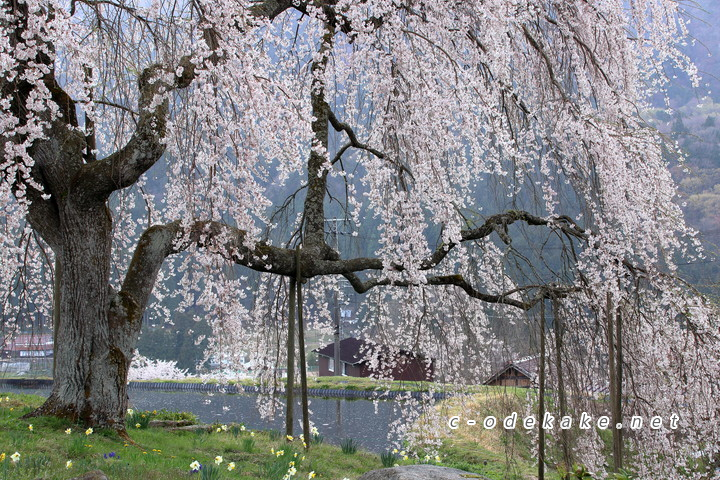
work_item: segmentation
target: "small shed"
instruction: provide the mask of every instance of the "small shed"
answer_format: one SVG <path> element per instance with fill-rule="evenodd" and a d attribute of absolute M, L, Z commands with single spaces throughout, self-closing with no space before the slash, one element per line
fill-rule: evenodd
<path fill-rule="evenodd" d="M 414 381 L 432 381 L 434 377 L 434 363 L 432 359 L 428 360 L 423 355 L 404 350 L 394 350 L 387 346 L 375 344 L 355 338 L 350 337 L 340 341 L 340 368 L 336 369 L 334 364 L 335 348 L 334 342 L 312 351 L 318 354 L 319 376 L 335 376 L 374 377 L 381 376 L 395 380 Z M 374 352 L 378 360 L 372 364 L 365 358 L 369 352 Z"/>
<path fill-rule="evenodd" d="M 531 387 L 538 373 L 538 356 L 524 358 L 516 361 L 511 361 L 507 362 L 484 382 L 483 385 L 496 386 Z"/>

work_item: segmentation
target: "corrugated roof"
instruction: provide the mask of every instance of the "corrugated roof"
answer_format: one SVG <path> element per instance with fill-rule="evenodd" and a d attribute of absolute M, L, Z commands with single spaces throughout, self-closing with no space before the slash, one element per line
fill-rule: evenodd
<path fill-rule="evenodd" d="M 39 350 L 53 347 L 53 338 L 52 334 L 20 334 L 11 339 L 9 343 L 5 347 L 5 349 L 14 351 L 19 350 Z"/>
<path fill-rule="evenodd" d="M 526 357 L 516 361 L 512 361 L 508 362 L 500 369 L 487 379 L 483 384 L 488 384 L 500 377 L 504 373 L 513 367 L 519 372 L 527 377 L 533 382 L 538 372 L 538 356 L 533 356 L 531 357 Z"/>
<path fill-rule="evenodd" d="M 515 369 L 520 373 L 528 377 L 534 383 L 539 373 L 539 355 L 524 358 L 514 361 L 507 362 L 491 376 L 482 383 L 486 385 L 496 380 L 511 368 Z M 609 395 L 609 385 L 603 378 L 594 383 L 579 387 L 582 393 L 583 389 L 586 393 L 594 397 L 601 395 Z M 554 364 L 549 362 L 546 366 L 548 375 L 554 375 Z"/>

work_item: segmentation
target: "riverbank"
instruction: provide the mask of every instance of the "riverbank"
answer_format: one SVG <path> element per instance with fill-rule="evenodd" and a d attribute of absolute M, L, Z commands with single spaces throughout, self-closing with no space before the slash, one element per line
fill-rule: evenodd
<path fill-rule="evenodd" d="M 308 385 L 308 395 L 312 397 L 354 399 L 393 399 L 405 397 L 419 399 L 431 396 L 436 400 L 448 399 L 458 391 L 456 387 L 431 382 L 385 381 L 369 378 L 337 376 L 335 377 L 310 377 Z M 132 381 L 128 384 L 130 389 L 169 391 L 181 391 L 236 394 L 241 393 L 255 394 L 262 393 L 271 393 L 284 394 L 284 387 L 273 388 L 259 385 L 255 380 L 233 381 L 223 384 L 219 380 L 189 377 L 181 380 L 171 380 L 163 379 Z M 29 378 L 25 377 L 0 377 L 0 387 L 5 386 L 12 388 L 51 388 L 53 380 L 48 377 Z M 497 387 L 476 385 L 465 387 L 463 391 L 467 393 L 485 393 L 495 391 Z M 283 379 L 280 385 L 285 384 Z M 295 391 L 299 391 L 298 385 Z"/>
<path fill-rule="evenodd" d="M 320 377 L 317 381 L 311 382 L 307 394 L 312 397 L 328 398 L 363 399 L 394 399 L 399 397 L 422 398 L 431 395 L 436 401 L 448 398 L 451 394 L 440 391 L 431 391 L 428 386 L 414 385 L 410 382 L 392 382 L 388 384 L 362 382 L 367 379 L 347 380 L 347 377 Z M 270 394 L 275 393 L 281 395 L 285 394 L 283 388 L 264 387 L 254 383 L 234 383 L 222 384 L 216 381 L 204 381 L 200 379 L 190 379 L 186 380 L 156 380 L 130 381 L 129 389 L 149 390 L 201 392 L 236 394 L 240 393 L 257 394 L 261 393 Z M 48 378 L 6 378 L 0 380 L 0 387 L 41 389 L 46 388 L 52 388 L 53 380 Z"/>
<path fill-rule="evenodd" d="M 135 404 L 134 418 L 128 418 L 129 433 L 139 447 L 128 445 L 113 432 L 98 431 L 86 436 L 83 427 L 53 418 L 41 418 L 28 421 L 19 418 L 43 401 L 42 396 L 2 393 L 0 399 L 0 451 L 8 457 L 17 451 L 27 463 L 0 465 L 0 480 L 37 478 L 66 480 L 86 471 L 98 468 L 106 472 L 112 480 L 131 478 L 156 479 L 193 477 L 188 466 L 195 461 L 212 467 L 217 456 L 222 457 L 225 470 L 234 461 L 234 471 L 218 470 L 226 480 L 237 478 L 278 480 L 284 476 L 291 460 L 285 457 L 286 450 L 304 457 L 303 468 L 295 465 L 296 473 L 292 480 L 307 478 L 314 472 L 317 477 L 332 480 L 355 479 L 363 473 L 383 466 L 382 452 L 392 464 L 437 463 L 434 453 L 397 450 L 387 444 L 373 453 L 359 449 L 357 454 L 344 454 L 342 446 L 346 442 L 362 446 L 367 440 L 358 429 L 375 419 L 369 412 L 361 414 L 355 408 L 342 412 L 343 421 L 349 422 L 339 438 L 335 429 L 320 421 L 316 423 L 323 440 L 305 453 L 299 438 L 288 443 L 280 433 L 281 422 L 267 430 L 252 427 L 244 421 L 230 422 L 235 409 L 221 409 L 216 420 L 200 420 L 211 424 L 197 431 L 172 432 L 157 428 L 135 428 L 135 422 L 158 419 L 199 421 L 195 415 L 183 413 L 140 411 L 162 405 L 173 409 L 161 397 L 140 407 Z M 526 480 L 532 477 L 526 445 L 518 445 L 512 456 L 499 444 L 452 434 L 444 440 L 439 452 L 440 464 L 481 474 L 493 480 Z M 343 407 L 372 405 L 372 402 L 342 402 Z M 323 418 L 322 405 L 315 405 L 315 414 Z M 73 472 L 64 469 L 67 461 L 72 462 Z M 188 393 L 182 397 L 198 395 L 207 398 L 207 394 Z M 286 470 L 282 472 L 279 459 L 284 459 Z M 385 435 L 373 427 L 379 439 Z M 236 395 L 227 398 L 239 398 L 244 396 Z M 162 397 L 171 393 L 157 393 Z"/>
<path fill-rule="evenodd" d="M 128 425 L 128 431 L 134 443 L 129 443 L 110 430 L 90 430 L 65 420 L 47 417 L 24 420 L 21 416 L 41 404 L 43 398 L 32 395 L 2 394 L 0 404 L 0 479 L 27 480 L 42 478 L 49 480 L 64 480 L 95 469 L 103 470 L 112 480 L 136 478 L 147 480 L 166 480 L 182 478 L 193 478 L 195 469 L 198 478 L 255 480 L 260 479 L 276 480 L 291 472 L 293 479 L 313 478 L 339 480 L 346 478 L 353 480 L 367 471 L 383 467 L 380 456 L 359 450 L 354 453 L 345 453 L 342 448 L 322 442 L 322 431 L 306 452 L 301 438 L 288 439 L 276 432 L 254 431 L 241 424 L 217 424 L 195 431 L 170 431 L 163 428 L 152 428 L 140 423 L 155 416 L 150 412 L 133 412 L 136 425 Z M 415 461 L 397 458 L 397 464 L 411 464 Z"/>

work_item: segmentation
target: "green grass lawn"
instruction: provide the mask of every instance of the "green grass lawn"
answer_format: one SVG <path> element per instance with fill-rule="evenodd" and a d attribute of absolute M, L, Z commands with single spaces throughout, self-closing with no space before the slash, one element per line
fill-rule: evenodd
<path fill-rule="evenodd" d="M 141 478 L 145 480 L 189 478 L 204 479 L 254 479 L 280 480 L 290 471 L 296 471 L 291 480 L 314 478 L 331 480 L 356 479 L 365 472 L 383 467 L 380 456 L 362 451 L 352 454 L 344 454 L 340 447 L 322 443 L 313 444 L 306 452 L 299 438 L 289 442 L 277 432 L 249 431 L 241 425 L 214 425 L 211 432 L 188 431 L 174 432 L 159 428 L 145 428 L 148 419 L 194 419 L 193 415 L 174 412 L 136 412 L 128 418 L 128 431 L 134 443 L 127 443 L 112 430 L 98 430 L 88 434 L 83 426 L 51 417 L 20 419 L 23 415 L 41 404 L 44 399 L 38 396 L 0 393 L 0 459 L 0 480 L 68 479 L 94 469 L 101 469 L 113 480 Z M 527 437 L 519 433 L 509 436 L 488 434 L 480 430 L 463 427 L 444 436 L 439 452 L 441 461 L 425 457 L 425 452 L 416 452 L 421 459 L 403 459 L 399 451 L 394 461 L 399 464 L 434 463 L 483 474 L 494 480 L 522 480 L 534 478 L 536 467 L 530 453 L 530 445 Z M 451 399 L 442 403 L 443 414 L 448 416 L 462 411 L 473 411 L 477 414 L 490 412 L 499 416 L 509 410 L 520 410 L 525 392 L 489 387 L 461 407 Z M 193 462 L 203 464 L 201 472 L 190 473 Z M 16 451 L 21 457 L 14 463 L 11 457 Z M 135 422 L 142 423 L 141 428 L 135 428 Z M 553 472 L 547 478 L 557 478 Z"/>
<path fill-rule="evenodd" d="M 308 377 L 308 387 L 318 389 L 334 389 L 378 391 L 383 391 L 387 390 L 396 391 L 427 391 L 431 384 L 427 382 L 397 381 L 383 381 L 371 378 L 362 377 L 338 376 Z"/>
<path fill-rule="evenodd" d="M 521 389 L 513 387 L 492 387 L 481 385 L 476 385 L 460 387 L 455 385 L 445 384 L 435 382 L 415 381 L 398 381 L 380 380 L 364 377 L 336 376 L 325 376 L 321 377 L 314 377 L 308 378 L 308 388 L 333 389 L 383 391 L 389 390 L 394 391 L 427 392 L 431 390 L 435 392 L 455 392 L 482 393 L 493 392 L 499 389 L 510 392 L 520 391 L 520 394 L 525 395 L 526 389 Z"/>
<path fill-rule="evenodd" d="M 0 394 L 0 480 L 51 479 L 68 479 L 94 469 L 102 469 L 112 480 L 139 479 L 147 480 L 188 478 L 205 479 L 257 479 L 279 480 L 294 468 L 296 472 L 291 479 L 308 479 L 314 471 L 315 478 L 332 480 L 355 479 L 365 472 L 383 467 L 380 456 L 359 450 L 353 454 L 344 454 L 339 447 L 323 443 L 311 445 L 310 451 L 305 451 L 301 440 L 297 438 L 290 442 L 275 432 L 241 430 L 241 425 L 229 425 L 225 431 L 220 424 L 210 432 L 173 432 L 158 428 L 129 428 L 128 432 L 136 445 L 125 442 L 112 430 L 97 430 L 89 433 L 82 426 L 52 417 L 43 417 L 26 420 L 19 418 L 42 403 L 43 398 L 31 395 Z M 196 461 L 204 466 L 199 473 L 191 473 L 191 464 Z M 17 451 L 20 459 L 14 463 L 11 457 Z M 398 459 L 399 464 L 415 463 L 412 459 L 405 461 Z M 216 457 L 223 457 L 219 465 L 215 465 Z M 228 471 L 232 461 L 235 468 Z M 163 412 L 168 417 L 177 416 Z"/>

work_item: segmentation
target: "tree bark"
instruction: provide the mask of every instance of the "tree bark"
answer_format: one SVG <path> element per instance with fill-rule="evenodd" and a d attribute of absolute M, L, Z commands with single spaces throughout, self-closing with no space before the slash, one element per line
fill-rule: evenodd
<path fill-rule="evenodd" d="M 54 264 L 53 291 L 53 312 L 52 316 L 53 334 L 53 344 L 58 345 L 58 333 L 60 326 L 60 318 L 61 320 L 60 311 L 61 306 L 60 303 L 60 291 L 62 283 L 62 267 L 58 257 L 56 256 Z M 53 364 L 52 375 L 55 377 L 56 362 L 57 356 L 53 354 Z"/>
<path fill-rule="evenodd" d="M 88 425 L 114 428 L 124 431 L 124 416 L 127 406 L 127 373 L 139 331 L 140 321 L 131 322 L 133 316 L 139 317 L 139 310 L 119 312 L 110 309 L 114 296 L 109 287 L 112 229 L 110 214 L 103 202 L 88 206 L 69 201 L 60 209 L 62 247 L 56 253 L 62 266 L 62 280 L 59 284 L 59 321 L 55 326 L 55 379 L 52 392 L 46 402 L 30 415 L 52 415 L 83 422 Z"/>

